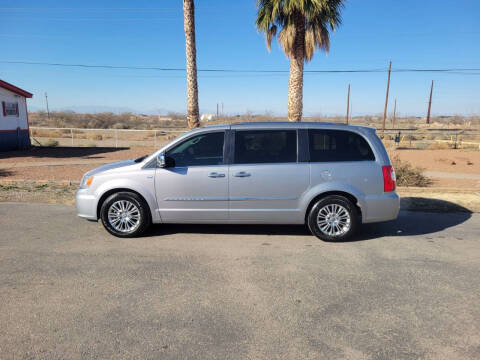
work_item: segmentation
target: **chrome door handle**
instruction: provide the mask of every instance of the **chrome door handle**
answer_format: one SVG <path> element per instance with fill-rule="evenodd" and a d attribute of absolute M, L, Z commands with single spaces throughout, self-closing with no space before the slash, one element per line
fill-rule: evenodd
<path fill-rule="evenodd" d="M 213 178 L 224 178 L 225 176 L 225 174 L 223 173 L 211 172 L 213 173 L 208 174 L 208 177 Z"/>
<path fill-rule="evenodd" d="M 250 177 L 251 175 L 251 174 L 244 171 L 242 171 L 237 173 L 233 176 L 238 177 Z"/>

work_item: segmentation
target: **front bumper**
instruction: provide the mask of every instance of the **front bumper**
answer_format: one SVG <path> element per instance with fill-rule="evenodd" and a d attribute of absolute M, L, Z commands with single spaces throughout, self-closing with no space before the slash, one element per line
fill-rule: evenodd
<path fill-rule="evenodd" d="M 88 189 L 80 189 L 76 191 L 75 202 L 78 216 L 90 220 L 98 220 L 97 215 L 97 198 L 93 195 L 88 193 Z"/>
<path fill-rule="evenodd" d="M 380 222 L 392 220 L 396 219 L 398 215 L 400 208 L 400 199 L 399 195 L 395 192 L 390 192 L 379 195 L 367 196 L 365 199 L 366 208 L 366 212 L 363 213 L 363 223 L 367 223 Z"/>

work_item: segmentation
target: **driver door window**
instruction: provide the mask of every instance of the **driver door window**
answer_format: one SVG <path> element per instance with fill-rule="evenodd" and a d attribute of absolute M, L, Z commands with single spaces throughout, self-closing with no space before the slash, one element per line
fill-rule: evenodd
<path fill-rule="evenodd" d="M 158 209 L 162 222 L 194 222 L 199 221 L 228 220 L 228 165 L 224 164 L 223 152 L 225 131 L 215 131 L 217 132 L 202 133 L 192 136 L 167 151 L 166 156 L 174 160 L 175 164 L 171 167 L 157 168 L 155 176 L 155 187 Z"/>
<path fill-rule="evenodd" d="M 224 142 L 224 132 L 214 132 L 216 133 L 201 134 L 191 138 L 173 148 L 167 151 L 166 155 L 175 161 L 175 167 L 205 166 L 218 165 L 223 164 Z"/>

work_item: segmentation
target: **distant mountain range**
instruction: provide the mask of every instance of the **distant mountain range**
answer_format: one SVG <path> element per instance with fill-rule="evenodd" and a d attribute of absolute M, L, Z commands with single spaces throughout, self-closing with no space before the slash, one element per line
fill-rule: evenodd
<path fill-rule="evenodd" d="M 140 114 L 151 115 L 158 115 L 158 110 L 152 109 L 140 111 L 132 108 L 126 107 L 104 106 L 99 106 L 93 105 L 91 106 L 71 106 L 59 108 L 52 108 L 49 110 L 53 112 L 58 111 L 72 111 L 76 113 L 101 113 L 110 112 L 115 114 L 126 113 Z M 31 112 L 42 111 L 46 111 L 45 107 L 30 106 L 29 104 L 28 109 Z M 171 112 L 174 113 L 177 111 L 171 111 L 167 109 L 161 109 L 161 115 L 166 115 Z M 207 110 L 201 109 L 200 114 L 209 113 L 215 113 L 215 111 Z"/>
<path fill-rule="evenodd" d="M 72 111 L 78 113 L 99 113 L 110 112 L 115 114 L 126 113 L 126 112 L 131 113 L 138 114 L 157 115 L 158 111 L 154 109 L 143 111 L 139 111 L 131 108 L 125 107 L 102 106 L 98 106 L 92 105 L 94 106 L 73 106 L 58 108 L 54 108 L 49 111 Z M 36 111 L 45 111 L 45 108 L 38 107 L 34 106 L 29 106 L 29 111 L 35 112 Z M 164 113 L 164 111 L 161 112 Z"/>

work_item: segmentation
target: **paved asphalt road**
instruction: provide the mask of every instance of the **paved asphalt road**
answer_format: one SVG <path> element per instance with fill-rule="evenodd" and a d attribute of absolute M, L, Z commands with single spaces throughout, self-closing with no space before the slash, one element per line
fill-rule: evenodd
<path fill-rule="evenodd" d="M 324 359 L 480 359 L 480 216 L 476 214 L 450 214 L 402 213 L 398 221 L 378 226 L 366 226 L 357 241 L 337 244 L 322 242 L 311 236 L 302 227 L 250 226 L 157 226 L 146 238 L 121 240 L 110 236 L 98 225 L 76 218 L 73 207 L 58 205 L 0 203 L 0 359 Z"/>

